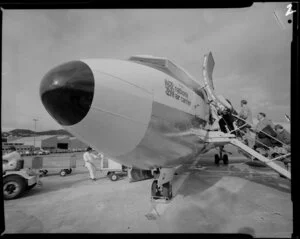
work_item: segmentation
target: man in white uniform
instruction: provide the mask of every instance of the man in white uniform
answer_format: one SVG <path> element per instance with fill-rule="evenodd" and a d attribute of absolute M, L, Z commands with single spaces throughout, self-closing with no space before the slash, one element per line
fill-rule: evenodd
<path fill-rule="evenodd" d="M 96 181 L 95 174 L 97 168 L 94 163 L 94 159 L 99 158 L 100 155 L 103 156 L 99 153 L 98 155 L 93 154 L 92 152 L 92 148 L 90 147 L 88 147 L 86 151 L 83 155 L 83 158 L 85 163 L 85 167 L 87 167 L 89 171 L 91 180 Z M 100 158 L 101 160 L 102 158 L 102 157 Z"/>

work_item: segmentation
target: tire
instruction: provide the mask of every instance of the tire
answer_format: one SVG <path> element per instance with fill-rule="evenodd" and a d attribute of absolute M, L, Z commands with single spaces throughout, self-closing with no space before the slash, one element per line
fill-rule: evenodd
<path fill-rule="evenodd" d="M 222 159 L 224 164 L 224 165 L 228 165 L 229 161 L 228 156 L 229 155 L 225 154 Z"/>
<path fill-rule="evenodd" d="M 157 184 L 157 180 L 153 180 L 151 187 L 151 195 L 153 198 L 154 199 L 158 199 L 160 195 Z"/>
<path fill-rule="evenodd" d="M 65 169 L 66 173 L 66 174 L 70 174 L 71 173 L 71 169 Z"/>
<path fill-rule="evenodd" d="M 113 173 L 112 172 L 109 176 L 111 181 L 116 181 L 120 178 L 119 177 L 117 174 Z"/>
<path fill-rule="evenodd" d="M 65 169 L 62 169 L 60 172 L 60 176 L 62 176 L 63 177 L 67 175 L 67 173 Z"/>
<path fill-rule="evenodd" d="M 215 157 L 214 163 L 217 165 L 219 165 L 220 159 L 219 155 L 217 154 L 215 154 L 214 159 Z"/>
<path fill-rule="evenodd" d="M 3 179 L 3 192 L 4 200 L 8 200 L 15 199 L 21 196 L 24 191 L 25 191 L 26 187 L 26 180 L 21 177 L 17 175 L 11 175 L 13 176 L 8 176 Z"/>

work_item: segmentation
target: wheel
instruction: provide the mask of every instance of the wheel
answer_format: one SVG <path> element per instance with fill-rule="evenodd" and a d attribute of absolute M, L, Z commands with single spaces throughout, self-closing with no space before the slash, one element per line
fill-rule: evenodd
<path fill-rule="evenodd" d="M 65 169 L 66 173 L 67 174 L 69 174 L 73 171 L 70 169 Z"/>
<path fill-rule="evenodd" d="M 64 177 L 64 175 L 65 177 L 67 173 L 65 169 L 62 169 L 60 172 L 60 176 Z"/>
<path fill-rule="evenodd" d="M 170 200 L 172 197 L 172 187 L 170 182 L 166 183 L 162 185 L 162 196 L 166 198 L 168 200 Z"/>
<path fill-rule="evenodd" d="M 48 173 L 48 170 L 41 170 L 39 171 L 43 174 L 41 175 L 44 176 Z"/>
<path fill-rule="evenodd" d="M 9 200 L 17 198 L 25 191 L 26 187 L 26 182 L 22 177 L 15 175 L 11 175 L 13 176 L 8 176 L 4 178 L 3 183 L 3 192 L 4 198 L 5 200 Z"/>
<path fill-rule="evenodd" d="M 151 195 L 154 199 L 158 199 L 160 195 L 160 193 L 158 189 L 157 182 L 157 180 L 153 180 L 153 182 L 151 186 Z"/>
<path fill-rule="evenodd" d="M 215 154 L 215 161 L 214 161 L 216 165 L 219 165 L 220 159 L 219 155 L 217 154 Z"/>
<path fill-rule="evenodd" d="M 224 165 L 228 165 L 229 161 L 228 156 L 229 155 L 225 154 L 222 159 L 224 164 Z"/>
<path fill-rule="evenodd" d="M 117 174 L 113 173 L 112 172 L 109 176 L 111 181 L 116 181 L 120 178 L 119 177 Z"/>

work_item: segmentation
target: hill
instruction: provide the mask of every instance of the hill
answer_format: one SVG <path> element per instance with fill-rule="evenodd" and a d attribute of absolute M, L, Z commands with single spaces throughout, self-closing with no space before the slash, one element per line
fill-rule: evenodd
<path fill-rule="evenodd" d="M 71 134 L 67 131 L 62 129 L 58 130 L 51 130 L 45 131 L 35 132 L 31 130 L 25 129 L 15 129 L 8 132 L 8 133 L 13 136 L 22 137 L 28 137 L 36 135 L 63 135 L 74 136 Z M 3 136 L 3 133 L 2 134 Z"/>

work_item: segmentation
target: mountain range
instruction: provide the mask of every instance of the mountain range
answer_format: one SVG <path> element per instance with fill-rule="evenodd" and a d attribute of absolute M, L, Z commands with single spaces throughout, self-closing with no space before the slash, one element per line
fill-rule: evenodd
<path fill-rule="evenodd" d="M 2 132 L 2 137 L 9 136 L 7 135 L 22 137 L 28 137 L 36 135 L 63 135 L 74 136 L 71 134 L 67 131 L 62 129 L 56 130 L 52 130 L 37 132 L 31 130 L 25 129 L 16 129 L 6 132 Z"/>

